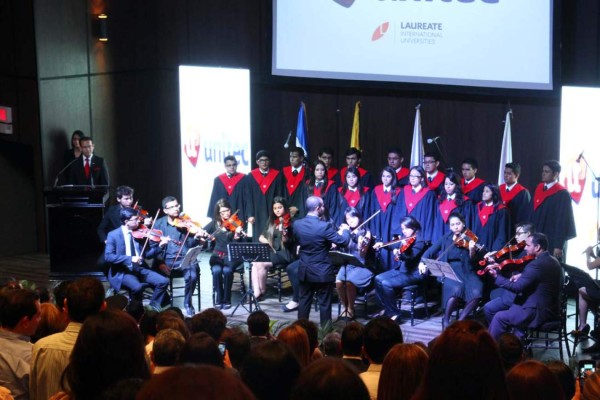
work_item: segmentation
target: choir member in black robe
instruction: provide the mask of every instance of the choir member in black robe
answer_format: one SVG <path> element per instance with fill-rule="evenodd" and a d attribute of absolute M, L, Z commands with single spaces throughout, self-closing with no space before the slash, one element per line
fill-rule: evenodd
<path fill-rule="evenodd" d="M 360 178 L 361 177 L 359 169 L 355 167 L 348 167 L 345 171 L 344 179 L 345 183 L 338 190 L 337 214 L 333 218 L 337 225 L 345 223 L 345 218 L 344 211 L 349 207 L 354 207 L 363 215 L 369 211 L 368 205 L 369 197 L 367 196 L 369 189 L 368 187 L 363 187 Z"/>
<path fill-rule="evenodd" d="M 366 170 L 360 166 L 361 161 L 362 153 L 361 151 L 351 146 L 346 152 L 345 158 L 347 166 L 342 168 L 341 169 L 339 174 L 341 183 L 344 184 L 345 180 L 346 170 L 350 167 L 354 167 L 359 170 L 360 174 L 361 183 L 363 187 L 371 188 L 375 186 L 375 182 L 371 174 Z"/>
<path fill-rule="evenodd" d="M 440 155 L 434 152 L 430 152 L 425 154 L 423 160 L 423 167 L 426 173 L 426 181 L 429 188 L 431 190 L 438 195 L 443 191 L 443 189 L 445 174 L 439 170 L 440 160 Z"/>
<path fill-rule="evenodd" d="M 246 175 L 242 173 L 237 173 L 237 169 L 238 163 L 234 155 L 229 155 L 224 158 L 224 164 L 226 172 L 215 177 L 207 214 L 209 218 L 213 218 L 214 209 L 215 205 L 219 199 L 226 199 L 231 205 L 234 211 L 238 211 L 237 216 L 243 221 L 247 221 L 247 212 L 245 199 L 246 195 L 243 182 Z"/>
<path fill-rule="evenodd" d="M 463 160 L 461 169 L 462 171 L 463 178 L 461 182 L 463 193 L 470 198 L 473 203 L 476 204 L 480 202 L 482 198 L 484 180 L 477 177 L 476 178 L 476 174 L 478 169 L 478 162 L 473 158 L 468 157 Z"/>
<path fill-rule="evenodd" d="M 248 194 L 245 207 L 247 211 L 248 222 L 253 224 L 253 241 L 258 241 L 261 232 L 268 220 L 271 210 L 274 197 L 283 195 L 282 181 L 279 177 L 279 171 L 270 167 L 271 158 L 269 153 L 265 150 L 259 150 L 256 155 L 256 160 L 258 167 L 245 177 L 243 183 L 247 189 Z"/>
<path fill-rule="evenodd" d="M 443 192 L 440 195 L 437 202 L 435 222 L 435 229 L 432 241 L 436 241 L 450 232 L 449 223 L 449 216 L 454 211 L 458 211 L 465 219 L 467 226 L 473 226 L 475 215 L 475 209 L 474 205 L 468 197 L 463 194 L 459 175 L 453 171 L 449 171 L 444 180 Z"/>
<path fill-rule="evenodd" d="M 434 238 L 436 204 L 436 196 L 433 191 L 428 188 L 426 182 L 426 174 L 423 168 L 419 166 L 414 166 L 410 169 L 409 178 L 409 185 L 407 185 L 401 190 L 397 205 L 394 209 L 394 214 L 392 223 L 392 227 L 399 227 L 401 219 L 406 216 L 412 216 L 421 223 L 422 229 L 421 233 L 423 240 L 430 241 Z"/>
<path fill-rule="evenodd" d="M 408 184 L 409 169 L 403 166 L 404 156 L 400 148 L 396 147 L 388 150 L 387 158 L 388 166 L 395 170 L 396 176 L 396 185 L 401 188 Z"/>
<path fill-rule="evenodd" d="M 303 186 L 303 197 L 304 203 L 309 196 L 316 196 L 322 198 L 326 209 L 324 215 L 325 220 L 330 220 L 337 214 L 338 200 L 338 187 L 334 180 L 328 178 L 326 166 L 321 160 L 314 161 L 312 173 L 310 177 Z"/>
<path fill-rule="evenodd" d="M 290 166 L 283 167 L 281 175 L 284 196 L 289 206 L 290 215 L 295 219 L 303 218 L 305 214 L 305 200 L 303 188 L 305 184 L 305 180 L 309 178 L 310 173 L 304 166 L 304 161 L 305 157 L 303 148 L 297 147 L 292 147 L 289 152 Z"/>
<path fill-rule="evenodd" d="M 342 186 L 339 174 L 339 170 L 332 165 L 334 157 L 334 152 L 332 148 L 328 147 L 323 147 L 319 152 L 318 159 L 324 163 L 327 173 L 328 180 L 335 182 L 338 187 Z"/>
<path fill-rule="evenodd" d="M 510 216 L 507 208 L 503 205 L 501 201 L 498 187 L 490 183 L 485 183 L 481 201 L 476 206 L 475 222 L 473 226 L 473 231 L 478 237 L 477 244 L 482 246 L 489 251 L 496 251 L 501 249 L 508 242 L 510 233 Z"/>
<path fill-rule="evenodd" d="M 500 193 L 504 204 L 509 210 L 511 218 L 511 225 L 514 225 L 520 222 L 525 222 L 528 220 L 531 200 L 531 196 L 529 190 L 517 182 L 521 171 L 520 163 L 514 162 L 505 164 L 504 175 L 504 183 L 500 185 Z"/>
<path fill-rule="evenodd" d="M 368 218 L 373 215 L 378 211 L 380 212 L 373 217 L 369 223 L 371 234 L 375 237 L 378 242 L 387 242 L 391 241 L 393 236 L 392 227 L 392 222 L 396 205 L 401 191 L 396 184 L 396 174 L 394 169 L 388 166 L 383 169 L 380 176 L 382 184 L 375 187 L 369 194 L 369 211 L 364 218 Z M 386 271 L 392 267 L 393 263 L 393 256 L 391 248 L 385 247 L 379 251 L 379 266 L 381 270 Z M 399 230 L 400 224 L 396 228 L 396 232 L 400 234 Z"/>
<path fill-rule="evenodd" d="M 563 253 L 567 241 L 577 236 L 572 205 L 572 200 L 570 194 L 563 186 L 558 183 L 561 167 L 557 160 L 549 160 L 544 163 L 542 170 L 542 182 L 536 187 L 530 211 L 530 220 L 535 226 L 537 231 L 546 234 L 549 244 L 548 251 L 557 258 L 564 261 L 563 257 Z"/>

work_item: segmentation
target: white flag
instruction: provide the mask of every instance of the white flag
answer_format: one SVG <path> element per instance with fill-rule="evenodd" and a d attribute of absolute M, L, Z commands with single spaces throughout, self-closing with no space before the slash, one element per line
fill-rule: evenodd
<path fill-rule="evenodd" d="M 501 152 L 499 170 L 498 185 L 504 184 L 504 171 L 506 163 L 512 162 L 512 151 L 511 128 L 511 124 L 512 112 L 513 111 L 509 110 L 506 115 L 505 122 L 504 133 Z"/>
<path fill-rule="evenodd" d="M 416 112 L 413 133 L 413 138 L 411 152 L 411 167 L 416 166 L 422 165 L 424 154 L 424 150 L 422 134 L 421 126 L 420 105 L 416 106 Z"/>

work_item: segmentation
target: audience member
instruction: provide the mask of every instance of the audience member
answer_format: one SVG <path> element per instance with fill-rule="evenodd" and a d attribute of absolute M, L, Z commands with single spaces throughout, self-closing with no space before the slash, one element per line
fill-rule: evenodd
<path fill-rule="evenodd" d="M 174 368 L 154 377 L 144 385 L 138 395 L 136 400 L 187 400 L 192 398 L 207 400 L 254 400 L 255 398 L 250 390 L 243 384 L 241 380 L 221 368 L 205 365 L 195 367 L 183 366 Z"/>
<path fill-rule="evenodd" d="M 483 325 L 471 320 L 464 320 L 453 323 L 436 339 L 430 353 L 428 366 L 420 386 L 413 399 L 418 400 L 452 400 L 456 399 L 467 400 L 493 399 L 500 400 L 508 398 L 505 375 L 497 345 Z"/>
<path fill-rule="evenodd" d="M 288 346 L 283 343 L 276 341 L 266 341 L 253 347 L 242 367 L 240 374 L 242 379 L 259 400 L 275 400 L 288 399 L 292 389 L 300 373 L 301 368 L 297 359 Z"/>
<path fill-rule="evenodd" d="M 357 375 L 355 369 L 340 359 L 332 358 L 324 358 L 315 361 L 302 371 L 292 391 L 290 399 L 295 400 L 312 400 L 316 399 L 339 400 L 369 400 L 369 393 L 365 385 Z"/>
<path fill-rule="evenodd" d="M 30 365 L 32 361 L 32 345 L 29 338 L 36 332 L 40 318 L 40 309 L 39 296 L 34 291 L 27 289 L 11 289 L 3 288 L 0 294 L 0 384 L 10 390 L 14 399 L 29 399 Z"/>
<path fill-rule="evenodd" d="M 58 285 L 53 288 L 53 293 L 55 304 L 61 313 L 65 325 L 69 324 L 69 319 L 68 314 L 65 308 L 65 303 L 67 292 L 68 287 L 73 281 L 66 280 L 68 281 L 61 281 Z"/>
<path fill-rule="evenodd" d="M 324 337 L 321 345 L 323 350 L 324 357 L 333 357 L 342 358 L 343 354 L 341 344 L 341 335 L 337 332 L 331 332 Z"/>
<path fill-rule="evenodd" d="M 61 382 L 62 389 L 73 399 L 103 399 L 105 390 L 118 381 L 129 378 L 149 379 L 150 373 L 145 356 L 143 339 L 135 321 L 127 313 L 120 311 L 107 310 L 87 317 L 82 327 L 70 357 L 70 362 L 64 372 Z"/>
<path fill-rule="evenodd" d="M 426 369 L 428 361 L 428 355 L 419 345 L 413 344 L 396 344 L 388 353 L 383 362 L 378 388 L 377 400 L 410 400 L 419 386 Z"/>
<path fill-rule="evenodd" d="M 319 328 L 317 324 L 307 319 L 300 319 L 296 321 L 295 320 L 294 325 L 298 325 L 302 327 L 306 332 L 308 336 L 309 342 L 310 356 L 310 360 L 314 360 L 322 358 L 322 354 L 319 349 L 319 342 L 318 338 L 319 332 Z"/>
<path fill-rule="evenodd" d="M 244 333 L 240 328 L 231 328 L 226 330 L 226 334 L 224 340 L 227 356 L 232 367 L 239 371 L 243 364 L 251 349 L 251 344 L 249 336 Z"/>
<path fill-rule="evenodd" d="M 310 351 L 308 335 L 304 329 L 299 325 L 293 324 L 281 330 L 277 336 L 277 340 L 289 346 L 302 368 L 306 367 L 310 362 Z"/>
<path fill-rule="evenodd" d="M 498 345 L 499 351 L 505 371 L 508 372 L 512 367 L 525 360 L 526 357 L 523 345 L 519 337 L 512 333 L 503 333 L 498 340 Z"/>
<path fill-rule="evenodd" d="M 46 302 L 41 304 L 40 311 L 40 320 L 36 332 L 31 338 L 31 342 L 35 343 L 42 338 L 57 333 L 62 332 L 66 326 L 66 321 L 64 320 L 61 312 L 54 304 Z"/>
<path fill-rule="evenodd" d="M 66 287 L 66 292 L 62 301 L 68 317 L 68 324 L 64 331 L 45 337 L 36 342 L 33 348 L 33 357 L 30 386 L 30 400 L 46 400 L 52 395 L 60 390 L 60 382 L 62 374 L 69 362 L 70 356 L 84 322 L 89 316 L 97 314 L 106 307 L 104 288 L 99 280 L 89 277 L 84 277 L 62 286 L 59 295 L 54 290 L 57 301 L 63 297 L 62 292 Z"/>
<path fill-rule="evenodd" d="M 560 360 L 553 360 L 546 363 L 546 365 L 550 370 L 557 378 L 562 389 L 564 394 L 564 398 L 568 400 L 573 398 L 575 394 L 575 386 L 577 383 L 574 376 L 573 372 L 570 367 Z"/>
<path fill-rule="evenodd" d="M 118 381 L 114 383 L 107 388 L 103 394 L 103 400 L 136 400 L 137 393 L 138 393 L 145 382 L 145 380 L 138 378 L 127 378 Z"/>
<path fill-rule="evenodd" d="M 224 368 L 223 355 L 220 351 L 217 343 L 210 335 L 205 332 L 201 332 L 197 333 L 194 333 L 186 342 L 180 354 L 179 363 L 181 365 L 189 364 L 200 365 L 212 365 L 220 368 Z"/>
<path fill-rule="evenodd" d="M 537 398 L 547 400 L 565 400 L 564 393 L 559 383 L 558 379 L 547 366 L 540 362 L 535 360 L 528 360 L 518 364 L 510 370 L 506 376 L 506 381 L 510 399 L 513 400 L 528 400 Z"/>
<path fill-rule="evenodd" d="M 368 390 L 371 399 L 377 399 L 378 387 L 382 365 L 385 357 L 391 348 L 395 345 L 403 342 L 403 337 L 402 332 L 396 322 L 387 317 L 377 317 L 368 322 L 365 328 L 363 344 L 363 352 L 370 364 L 367 370 L 360 375 Z"/>
<path fill-rule="evenodd" d="M 581 400 L 596 400 L 600 399 L 600 372 L 596 372 L 586 377 L 583 383 L 583 388 L 580 395 Z M 579 385 L 579 382 L 576 383 Z"/>
<path fill-rule="evenodd" d="M 368 367 L 368 362 L 362 358 L 362 351 L 365 327 L 361 323 L 355 322 L 349 322 L 344 328 L 342 332 L 341 341 L 343 356 L 344 360 L 355 367 L 359 373 L 365 372 Z"/>
<path fill-rule="evenodd" d="M 155 338 L 151 355 L 151 360 L 154 366 L 153 374 L 157 374 L 161 373 L 173 367 L 177 364 L 179 357 L 186 342 L 186 340 L 182 334 L 177 330 L 168 328 L 170 329 L 164 329 L 158 332 Z"/>
<path fill-rule="evenodd" d="M 253 312 L 248 316 L 247 321 L 248 332 L 250 336 L 250 341 L 252 348 L 261 343 L 270 339 L 270 317 L 263 311 L 259 310 Z"/>
<path fill-rule="evenodd" d="M 217 342 L 221 341 L 221 337 L 226 327 L 227 319 L 221 311 L 214 308 L 209 308 L 193 316 L 191 320 L 191 329 L 192 333 L 206 332 Z"/>
<path fill-rule="evenodd" d="M 50 293 L 47 287 L 43 286 L 35 287 L 35 291 L 38 295 L 40 300 L 40 304 L 46 303 L 50 302 L 51 298 Z"/>

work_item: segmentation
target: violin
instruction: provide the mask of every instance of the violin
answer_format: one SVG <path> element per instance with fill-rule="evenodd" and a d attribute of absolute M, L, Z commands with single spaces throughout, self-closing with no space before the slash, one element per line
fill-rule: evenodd
<path fill-rule="evenodd" d="M 405 238 L 403 243 L 398 252 L 394 257 L 395 262 L 400 260 L 400 255 L 404 253 L 409 249 L 413 246 L 412 245 L 416 242 L 416 236 L 411 236 L 413 237 Z"/>
<path fill-rule="evenodd" d="M 242 227 L 243 229 L 243 223 L 237 215 L 237 210 L 229 219 L 225 220 L 222 221 L 222 227 L 226 230 L 235 233 L 238 227 Z M 241 237 L 246 237 L 247 235 L 244 231 L 240 231 L 239 233 Z"/>
<path fill-rule="evenodd" d="M 282 216 L 278 217 L 276 217 L 274 222 L 278 225 L 278 229 L 282 232 L 282 236 L 287 237 L 288 233 L 288 230 L 291 224 L 291 217 L 289 213 L 287 213 Z"/>
<path fill-rule="evenodd" d="M 489 265 L 485 268 L 481 270 L 477 271 L 477 274 L 481 276 L 493 269 L 496 269 L 500 271 L 504 268 L 508 266 L 516 266 L 518 270 L 522 270 L 526 265 L 526 264 L 535 259 L 535 255 L 528 255 L 518 259 L 507 259 L 496 265 Z"/>
<path fill-rule="evenodd" d="M 526 242 L 522 241 L 513 245 L 508 245 L 504 247 L 495 253 L 492 257 L 497 261 L 501 260 L 505 255 L 510 254 L 514 252 L 520 251 L 525 248 Z M 485 266 L 490 262 L 486 258 L 479 261 L 480 266 Z"/>
<path fill-rule="evenodd" d="M 469 247 L 469 242 L 472 241 L 477 242 L 478 238 L 478 236 L 468 228 L 466 228 L 463 232 L 459 234 L 458 238 L 454 240 L 454 244 L 458 247 L 460 247 L 468 249 Z"/>
<path fill-rule="evenodd" d="M 147 210 L 145 210 L 140 206 L 139 206 L 137 200 L 136 202 L 132 208 L 138 212 L 139 219 L 143 221 L 144 220 L 147 218 L 149 218 L 149 214 Z"/>
<path fill-rule="evenodd" d="M 165 239 L 168 239 L 168 241 L 172 241 L 175 245 L 181 246 L 181 242 L 164 236 L 162 231 L 157 229 L 151 229 L 141 224 L 138 229 L 131 232 L 131 235 L 136 239 L 149 239 L 149 240 L 157 243 Z"/>
<path fill-rule="evenodd" d="M 416 241 L 416 235 L 408 237 L 395 239 L 388 242 L 383 243 L 379 248 L 387 247 L 388 246 L 398 243 L 403 243 L 403 247 L 406 241 L 410 239 L 415 239 Z M 411 247 L 409 245 L 406 249 L 406 250 Z M 414 244 L 414 240 L 411 244 L 411 245 Z"/>
<path fill-rule="evenodd" d="M 195 221 L 193 221 L 191 217 L 187 215 L 182 213 L 179 217 L 174 218 L 168 223 L 175 227 L 187 229 L 190 234 L 196 235 L 199 231 L 203 230 L 202 225 Z"/>

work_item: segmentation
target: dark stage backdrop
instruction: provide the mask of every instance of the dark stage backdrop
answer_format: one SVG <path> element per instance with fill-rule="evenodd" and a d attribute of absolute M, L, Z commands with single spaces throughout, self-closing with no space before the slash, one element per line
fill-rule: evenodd
<path fill-rule="evenodd" d="M 148 210 L 156 210 L 162 197 L 168 194 L 180 196 L 179 125 L 177 67 L 182 64 L 250 68 L 252 76 L 252 120 L 253 152 L 264 147 L 272 152 L 275 167 L 288 163 L 283 144 L 288 132 L 295 128 L 299 102 L 304 101 L 307 107 L 309 150 L 314 155 L 320 146 L 334 147 L 338 166 L 343 162 L 343 151 L 349 143 L 354 101 L 361 100 L 361 143 L 364 151 L 363 166 L 377 174 L 384 164 L 386 147 L 400 145 L 409 157 L 416 104 L 421 104 L 424 137 L 440 136 L 451 165 L 457 166 L 465 156 L 475 156 L 480 162 L 480 176 L 493 180 L 497 178 L 504 117 L 510 101 L 514 114 L 512 123 L 514 159 L 523 165 L 522 183 L 531 187 L 538 181 L 542 160 L 559 157 L 559 98 L 470 94 L 465 90 L 449 92 L 433 87 L 404 90 L 392 85 L 369 88 L 326 82 L 308 85 L 303 80 L 283 83 L 270 78 L 271 0 L 149 0 L 142 3 L 130 0 L 44 0 L 0 0 L 0 32 L 6 43 L 0 65 L 0 103 L 15 107 L 15 134 L 0 140 L 15 142 L 32 150 L 23 153 L 36 168 L 31 174 L 18 174 L 19 164 L 4 162 L 7 166 L 0 174 L 15 176 L 34 188 L 35 202 L 21 202 L 1 195 L 0 206 L 35 216 L 39 234 L 30 251 L 45 248 L 42 193 L 44 186 L 51 184 L 61 165 L 61 157 L 72 131 L 79 128 L 94 137 L 97 154 L 107 158 L 113 185 L 126 184 L 136 187 L 136 195 Z M 600 85 L 599 6 L 583 0 L 565 1 L 559 8 L 559 19 L 563 28 L 556 31 L 561 43 L 559 84 Z M 108 43 L 95 41 L 92 14 L 108 13 Z M 0 241 L 0 255 L 15 251 Z M 9 148 L 0 148 L 0 158 L 8 159 Z"/>

